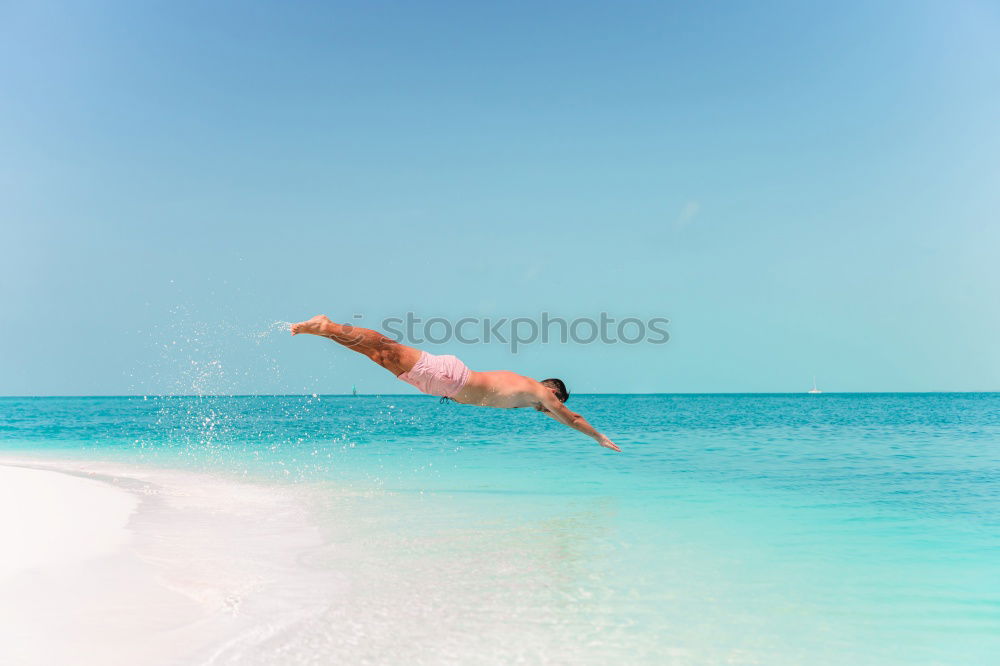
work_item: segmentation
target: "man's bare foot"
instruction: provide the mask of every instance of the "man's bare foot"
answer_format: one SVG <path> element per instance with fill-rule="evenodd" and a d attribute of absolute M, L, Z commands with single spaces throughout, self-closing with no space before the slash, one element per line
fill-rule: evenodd
<path fill-rule="evenodd" d="M 292 324 L 291 329 L 291 335 L 302 334 L 324 335 L 324 329 L 327 324 L 332 324 L 331 320 L 324 315 L 318 315 L 306 321 Z"/>

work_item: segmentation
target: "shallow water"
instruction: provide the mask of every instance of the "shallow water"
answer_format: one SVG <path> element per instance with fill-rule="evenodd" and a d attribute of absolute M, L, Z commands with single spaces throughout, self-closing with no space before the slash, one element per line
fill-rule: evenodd
<path fill-rule="evenodd" d="M 0 398 L 0 450 L 38 457 L 95 459 L 203 471 L 299 489 L 328 546 L 310 554 L 310 565 L 335 571 L 348 581 L 342 597 L 322 600 L 320 611 L 229 646 L 212 663 L 326 663 L 335 656 L 358 663 L 599 662 L 618 657 L 633 663 L 716 664 L 989 664 L 1000 650 L 1000 394 L 827 394 L 819 395 L 738 395 L 574 396 L 570 404 L 626 450 L 617 455 L 529 410 L 503 411 L 444 404 L 423 396 Z"/>

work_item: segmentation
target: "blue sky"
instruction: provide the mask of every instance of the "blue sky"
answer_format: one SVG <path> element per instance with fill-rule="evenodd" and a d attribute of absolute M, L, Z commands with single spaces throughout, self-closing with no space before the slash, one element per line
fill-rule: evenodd
<path fill-rule="evenodd" d="M 0 395 L 190 392 L 412 392 L 384 371 L 322 339 L 288 339 L 268 326 L 320 313 L 375 326 L 386 316 L 598 316 L 668 317 L 671 341 L 664 345 L 533 345 L 512 356 L 505 345 L 431 345 L 432 353 L 456 353 L 477 369 L 507 368 L 535 376 L 561 376 L 578 392 L 720 392 L 805 390 L 814 376 L 830 391 L 1000 390 L 1000 131 L 1000 8 L 991 2 L 533 3 L 134 3 L 14 1 L 0 4 L 0 296 Z"/>

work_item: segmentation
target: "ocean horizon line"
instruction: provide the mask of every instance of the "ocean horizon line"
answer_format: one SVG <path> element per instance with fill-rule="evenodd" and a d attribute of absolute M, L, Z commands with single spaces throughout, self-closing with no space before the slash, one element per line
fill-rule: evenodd
<path fill-rule="evenodd" d="M 61 399 L 76 398 L 80 399 L 97 398 L 203 398 L 280 397 L 366 398 L 379 397 L 408 398 L 436 400 L 436 397 L 421 394 L 399 393 L 216 393 L 195 394 L 181 393 L 159 394 L 155 393 L 137 394 L 1 394 L 0 399 Z M 744 396 L 847 395 L 948 395 L 999 394 L 1000 390 L 890 391 L 823 391 L 819 394 L 811 394 L 805 391 L 728 392 L 574 392 L 573 396 Z"/>

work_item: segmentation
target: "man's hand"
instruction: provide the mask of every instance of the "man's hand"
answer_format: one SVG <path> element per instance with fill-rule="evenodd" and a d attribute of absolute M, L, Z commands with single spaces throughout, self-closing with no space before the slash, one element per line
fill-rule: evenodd
<path fill-rule="evenodd" d="M 617 452 L 621 452 L 621 449 L 615 444 L 607 437 L 602 434 L 597 440 L 600 445 L 607 448 L 611 449 Z"/>

